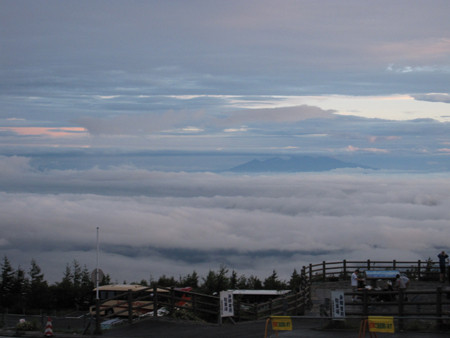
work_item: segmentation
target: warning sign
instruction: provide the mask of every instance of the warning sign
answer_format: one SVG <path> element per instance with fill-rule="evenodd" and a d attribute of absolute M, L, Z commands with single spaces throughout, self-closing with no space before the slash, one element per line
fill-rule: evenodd
<path fill-rule="evenodd" d="M 287 316 L 272 316 L 271 318 L 272 324 L 272 328 L 274 331 L 285 330 L 292 330 L 292 322 L 291 317 Z"/>
<path fill-rule="evenodd" d="M 379 332 L 394 333 L 395 331 L 394 325 L 394 321 L 393 317 L 381 316 L 369 316 L 368 319 L 369 331 L 372 332 Z"/>

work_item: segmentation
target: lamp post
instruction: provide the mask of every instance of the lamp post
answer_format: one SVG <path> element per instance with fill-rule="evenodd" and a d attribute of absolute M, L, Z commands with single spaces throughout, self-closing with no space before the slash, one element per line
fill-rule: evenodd
<path fill-rule="evenodd" d="M 97 230 L 97 234 L 96 239 L 97 237 L 96 244 L 97 248 L 96 261 L 96 308 L 96 324 L 95 333 L 97 334 L 101 334 L 100 319 L 100 312 L 99 308 L 100 304 L 99 297 L 99 269 L 98 265 L 99 261 L 99 226 L 95 229 Z"/>
<path fill-rule="evenodd" d="M 97 230 L 96 243 L 96 282 L 96 298 L 98 301 L 99 297 L 99 265 L 99 227 L 97 227 L 96 230 Z"/>

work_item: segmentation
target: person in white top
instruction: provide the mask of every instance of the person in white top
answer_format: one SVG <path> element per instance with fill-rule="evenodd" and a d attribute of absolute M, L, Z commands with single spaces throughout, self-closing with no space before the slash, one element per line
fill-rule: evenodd
<path fill-rule="evenodd" d="M 409 285 L 409 279 L 407 276 L 398 274 L 397 273 L 395 285 L 396 289 L 403 291 L 406 291 Z M 404 295 L 404 300 L 408 300 L 407 295 Z"/>
<path fill-rule="evenodd" d="M 355 292 L 358 290 L 358 284 L 361 279 L 360 280 L 358 273 L 359 275 L 359 269 L 357 269 L 352 273 L 351 278 L 351 283 L 352 291 Z M 355 301 L 356 297 L 356 295 L 352 295 L 352 301 Z"/>

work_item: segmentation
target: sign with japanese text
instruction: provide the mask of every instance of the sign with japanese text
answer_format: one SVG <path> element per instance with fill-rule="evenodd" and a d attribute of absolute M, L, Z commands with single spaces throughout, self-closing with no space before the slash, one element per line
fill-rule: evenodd
<path fill-rule="evenodd" d="M 334 290 L 336 291 L 331 291 L 331 302 L 332 310 L 331 308 L 332 318 L 335 319 L 344 319 L 345 317 L 345 308 L 344 291 L 340 290 Z"/>
<path fill-rule="evenodd" d="M 221 317 L 229 317 L 234 316 L 233 295 L 233 293 L 228 291 L 221 291 L 220 294 L 220 303 Z"/>

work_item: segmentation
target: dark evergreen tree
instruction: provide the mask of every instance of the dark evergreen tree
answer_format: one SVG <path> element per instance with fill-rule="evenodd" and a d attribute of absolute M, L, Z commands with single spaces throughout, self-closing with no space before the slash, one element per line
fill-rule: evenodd
<path fill-rule="evenodd" d="M 105 285 L 110 285 L 111 283 L 111 278 L 109 274 L 105 274 L 99 284 L 100 286 Z"/>
<path fill-rule="evenodd" d="M 50 289 L 55 298 L 56 304 L 55 304 L 58 309 L 71 309 L 75 308 L 75 300 L 76 296 L 75 295 L 75 291 L 73 285 L 73 277 L 70 266 L 71 265 L 67 264 L 61 282 L 52 285 Z"/>
<path fill-rule="evenodd" d="M 13 269 L 9 260 L 5 254 L 3 261 L 1 265 L 2 273 L 1 271 L 0 290 L 0 305 L 3 309 L 7 309 L 11 308 L 14 304 L 13 288 L 14 288 L 15 271 Z"/>
<path fill-rule="evenodd" d="M 279 290 L 286 289 L 287 287 L 286 283 L 282 281 L 280 281 L 276 271 L 274 270 L 273 269 L 272 275 L 268 277 L 264 280 L 264 289 L 271 290 Z"/>
<path fill-rule="evenodd" d="M 229 281 L 230 283 L 230 289 L 237 289 L 238 279 L 237 272 L 234 270 L 233 270 Z"/>
<path fill-rule="evenodd" d="M 189 274 L 185 277 L 180 279 L 180 285 L 183 286 L 188 286 L 193 288 L 194 289 L 198 289 L 199 285 L 198 286 L 199 281 L 199 277 L 195 270 L 192 274 Z"/>
<path fill-rule="evenodd" d="M 263 285 L 261 281 L 258 277 L 252 275 L 248 278 L 247 283 L 247 288 L 250 289 L 258 290 L 263 289 Z"/>
<path fill-rule="evenodd" d="M 210 270 L 206 278 L 203 278 L 204 282 L 202 286 L 201 285 L 201 290 L 207 294 L 216 294 L 218 295 L 220 291 L 223 291 L 229 289 L 230 281 L 226 275 L 228 271 L 225 266 L 221 266 L 221 267 L 218 273 L 213 272 L 215 271 Z"/>
<path fill-rule="evenodd" d="M 289 288 L 294 291 L 299 291 L 301 286 L 302 280 L 301 275 L 298 274 L 296 269 L 294 269 L 294 270 L 289 281 Z"/>
<path fill-rule="evenodd" d="M 175 277 L 168 277 L 164 275 L 162 275 L 158 280 L 156 284 L 159 286 L 166 287 L 173 287 L 178 286 L 178 284 L 174 278 Z"/>
<path fill-rule="evenodd" d="M 236 284 L 235 289 L 248 289 L 248 282 L 246 277 L 244 276 L 246 275 L 241 275 L 238 279 Z"/>
<path fill-rule="evenodd" d="M 37 310 L 50 308 L 51 300 L 49 289 L 47 281 L 44 280 L 44 276 L 39 266 L 36 261 L 32 258 L 30 269 L 28 273 L 30 278 L 29 283 L 29 290 L 27 299 L 29 308 Z"/>
<path fill-rule="evenodd" d="M 216 280 L 217 282 L 216 274 L 214 271 L 210 270 L 207 275 L 207 276 L 203 278 L 203 283 L 201 287 L 201 292 L 203 293 L 210 294 L 214 294 L 216 291 L 217 287 Z"/>
<path fill-rule="evenodd" d="M 228 270 L 225 266 L 222 265 L 217 275 L 217 283 L 216 292 L 218 293 L 221 291 L 228 290 L 230 287 L 230 280 L 227 276 Z"/>
<path fill-rule="evenodd" d="M 12 312 L 17 313 L 25 313 L 26 307 L 26 299 L 28 288 L 28 280 L 26 279 L 25 272 L 20 267 L 15 271 L 13 283 L 11 293 L 12 298 L 13 296 L 13 303 Z"/>

